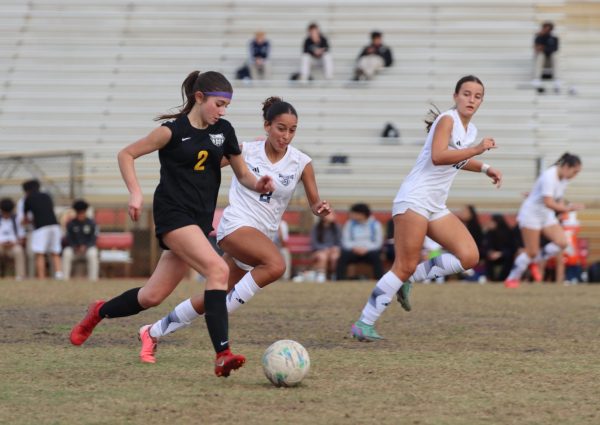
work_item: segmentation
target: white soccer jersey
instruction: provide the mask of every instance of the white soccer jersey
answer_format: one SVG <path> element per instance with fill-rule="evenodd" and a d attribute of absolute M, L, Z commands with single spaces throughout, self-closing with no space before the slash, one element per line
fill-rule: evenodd
<path fill-rule="evenodd" d="M 254 227 L 272 239 L 276 234 L 281 218 L 291 199 L 305 167 L 310 162 L 311 158 L 292 146 L 288 146 L 287 151 L 283 158 L 276 163 L 271 163 L 265 152 L 265 140 L 256 142 L 247 142 L 243 144 L 242 154 L 249 169 L 259 178 L 265 175 L 271 176 L 275 185 L 275 190 L 267 194 L 260 194 L 244 187 L 234 175 L 229 192 L 229 204 L 225 209 L 217 230 L 217 240 L 220 240 L 237 229 L 244 226 Z"/>
<path fill-rule="evenodd" d="M 448 146 L 450 150 L 464 149 L 474 144 L 477 136 L 477 128 L 470 122 L 466 131 L 456 110 L 452 109 L 439 115 L 432 125 L 424 146 L 417 159 L 416 164 L 404 180 L 393 202 L 406 202 L 420 206 L 433 213 L 446 209 L 446 202 L 451 185 L 458 170 L 466 164 L 468 159 L 452 165 L 434 165 L 431 158 L 433 138 L 437 125 L 443 116 L 450 116 L 454 122 Z"/>
<path fill-rule="evenodd" d="M 559 200 L 563 198 L 568 183 L 568 179 L 559 179 L 557 166 L 555 165 L 550 167 L 540 174 L 536 181 L 532 190 L 521 206 L 519 213 L 519 217 L 523 217 L 542 214 L 550 212 L 554 215 L 554 211 L 545 206 L 544 201 L 544 197 L 551 197 L 555 200 Z"/>

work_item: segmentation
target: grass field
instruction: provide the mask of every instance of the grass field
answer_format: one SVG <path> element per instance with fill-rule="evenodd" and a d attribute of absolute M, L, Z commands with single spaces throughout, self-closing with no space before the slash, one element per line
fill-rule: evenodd
<path fill-rule="evenodd" d="M 17 282 L 0 280 L 0 423 L 5 424 L 328 424 L 600 424 L 600 285 L 561 286 L 553 285 L 526 285 L 517 290 L 507 290 L 500 285 L 452 284 L 442 285 L 418 285 L 413 292 L 413 312 L 405 313 L 394 301 L 377 326 L 387 340 L 375 343 L 359 343 L 348 337 L 349 327 L 358 315 L 374 283 L 368 282 L 313 284 L 276 283 L 230 317 L 232 347 L 248 357 L 247 365 L 227 379 L 214 377 L 212 369 L 213 354 L 203 320 L 161 341 L 155 366 L 139 363 L 136 330 L 143 324 L 152 322 L 200 287 L 198 283 L 185 282 L 162 306 L 130 318 L 104 321 L 82 348 L 69 345 L 69 329 L 81 318 L 89 300 L 112 296 L 144 282 Z M 263 375 L 260 358 L 265 348 L 277 339 L 296 339 L 308 349 L 312 362 L 310 374 L 299 388 L 279 389 L 270 385 Z"/>

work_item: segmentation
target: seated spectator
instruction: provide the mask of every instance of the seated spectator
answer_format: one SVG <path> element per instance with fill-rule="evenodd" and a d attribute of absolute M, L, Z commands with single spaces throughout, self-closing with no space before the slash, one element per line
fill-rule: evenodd
<path fill-rule="evenodd" d="M 74 260 L 79 259 L 85 260 L 87 264 L 88 279 L 91 281 L 98 281 L 99 265 L 98 251 L 96 245 L 96 241 L 98 230 L 95 221 L 87 216 L 88 203 L 83 200 L 78 200 L 73 203 L 73 208 L 76 215 L 67 225 L 66 236 L 66 246 L 63 252 L 63 264 L 64 276 L 66 280 L 70 280 L 72 265 Z"/>
<path fill-rule="evenodd" d="M 479 261 L 477 265 L 471 269 L 467 270 L 463 273 L 463 277 L 466 280 L 475 281 L 485 274 L 484 267 L 484 238 L 483 231 L 480 224 L 478 214 L 475 207 L 472 205 L 465 205 L 457 215 L 465 225 L 471 235 L 477 246 L 479 254 Z"/>
<path fill-rule="evenodd" d="M 334 212 L 324 217 L 320 217 L 318 222 L 312 227 L 310 236 L 311 241 L 313 268 L 316 272 L 316 282 L 326 282 L 328 275 L 333 279 L 341 251 L 341 229 L 336 220 Z"/>
<path fill-rule="evenodd" d="M 286 267 L 286 269 L 281 279 L 290 280 L 291 276 L 292 267 L 291 254 L 287 246 L 288 241 L 289 237 L 289 227 L 287 222 L 283 218 L 280 222 L 277 233 L 275 236 L 273 241 L 278 248 L 284 260 Z"/>
<path fill-rule="evenodd" d="M 379 70 L 392 65 L 393 61 L 391 49 L 387 46 L 383 44 L 383 36 L 381 32 L 377 31 L 373 31 L 371 34 L 371 43 L 365 47 L 364 47 L 357 60 L 357 65 L 355 71 L 354 80 L 369 80 L 373 78 Z"/>
<path fill-rule="evenodd" d="M 540 31 L 536 35 L 534 42 L 534 68 L 533 85 L 541 92 L 545 91 L 541 85 L 541 80 L 554 80 L 555 87 L 555 91 L 560 91 L 560 84 L 556 75 L 556 65 L 555 54 L 558 50 L 559 46 L 559 39 L 552 34 L 554 27 L 553 22 L 544 22 L 541 27 Z"/>
<path fill-rule="evenodd" d="M 383 231 L 380 223 L 375 218 L 371 217 L 371 212 L 369 206 L 363 203 L 353 204 L 350 210 L 349 219 L 345 224 L 342 231 L 342 249 L 337 268 L 337 280 L 344 280 L 346 277 L 348 264 L 361 262 L 366 263 L 372 266 L 375 280 L 381 278 L 383 272 L 383 268 L 381 256 L 383 241 Z"/>
<path fill-rule="evenodd" d="M 488 281 L 497 282 L 503 282 L 509 274 L 518 246 L 518 241 L 515 240 L 514 234 L 514 230 L 510 228 L 502 214 L 493 214 L 487 228 L 485 235 L 485 255 L 484 259 L 486 274 Z"/>
<path fill-rule="evenodd" d="M 46 265 L 45 254 L 49 253 L 51 257 L 55 280 L 62 280 L 64 276 L 62 272 L 62 268 L 60 254 L 62 248 L 61 243 L 61 230 L 54 212 L 54 206 L 53 201 L 50 195 L 40 191 L 40 182 L 35 179 L 24 182 L 22 187 L 25 193 L 24 210 L 25 223 L 32 221 L 34 229 L 31 235 L 31 247 L 35 257 L 37 279 L 46 279 Z"/>
<path fill-rule="evenodd" d="M 325 78 L 329 80 L 333 78 L 333 61 L 329 51 L 329 45 L 327 40 L 321 33 L 317 24 L 315 23 L 311 23 L 308 28 L 308 35 L 304 41 L 303 52 L 301 59 L 300 81 L 305 82 L 309 79 L 311 72 L 311 67 L 314 65 L 320 65 L 323 67 Z"/>
<path fill-rule="evenodd" d="M 265 32 L 261 31 L 257 31 L 253 40 L 250 41 L 249 46 L 249 57 L 248 64 L 252 80 L 266 79 L 270 78 L 270 63 L 269 59 L 270 51 L 270 42 L 266 39 Z"/>
<path fill-rule="evenodd" d="M 15 213 L 15 203 L 9 198 L 3 198 L 0 202 L 0 256 L 10 258 L 14 260 L 15 274 L 15 279 L 19 281 L 25 277 L 25 258 L 23 246 L 25 242 L 25 231 L 19 222 Z"/>

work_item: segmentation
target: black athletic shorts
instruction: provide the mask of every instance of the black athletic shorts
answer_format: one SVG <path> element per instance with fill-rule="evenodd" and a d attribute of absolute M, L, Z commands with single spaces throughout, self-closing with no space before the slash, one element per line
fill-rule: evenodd
<path fill-rule="evenodd" d="M 205 235 L 206 237 L 213 230 L 212 223 L 212 217 L 205 214 L 195 217 L 189 213 L 174 209 L 163 209 L 154 207 L 155 234 L 162 249 L 170 249 L 163 241 L 163 235 L 173 230 L 190 225 L 198 225 Z"/>

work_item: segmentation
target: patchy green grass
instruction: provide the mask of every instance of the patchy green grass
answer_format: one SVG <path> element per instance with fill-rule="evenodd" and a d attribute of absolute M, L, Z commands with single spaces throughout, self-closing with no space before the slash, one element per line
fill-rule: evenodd
<path fill-rule="evenodd" d="M 348 337 L 350 325 L 357 317 L 374 283 L 274 284 L 229 318 L 234 351 L 247 355 L 248 363 L 228 379 L 213 376 L 213 353 L 203 320 L 161 341 L 155 366 L 138 362 L 137 328 L 162 316 L 183 299 L 201 288 L 197 283 L 184 282 L 162 306 L 130 318 L 104 321 L 83 347 L 72 347 L 68 340 L 69 329 L 82 317 L 89 300 L 114 296 L 127 289 L 144 283 L 132 281 L 90 283 L 0 281 L 0 424 L 227 424 L 400 424 L 600 424 L 598 400 L 600 393 L 600 286 L 526 285 L 517 290 L 507 290 L 500 285 L 418 285 L 413 292 L 413 311 L 407 314 L 394 303 L 382 318 L 377 329 L 388 339 L 375 343 L 359 343 Z M 259 357 L 267 346 L 279 339 L 295 339 L 306 347 L 311 357 L 311 372 L 299 388 L 281 389 L 271 386 L 263 375 Z"/>

